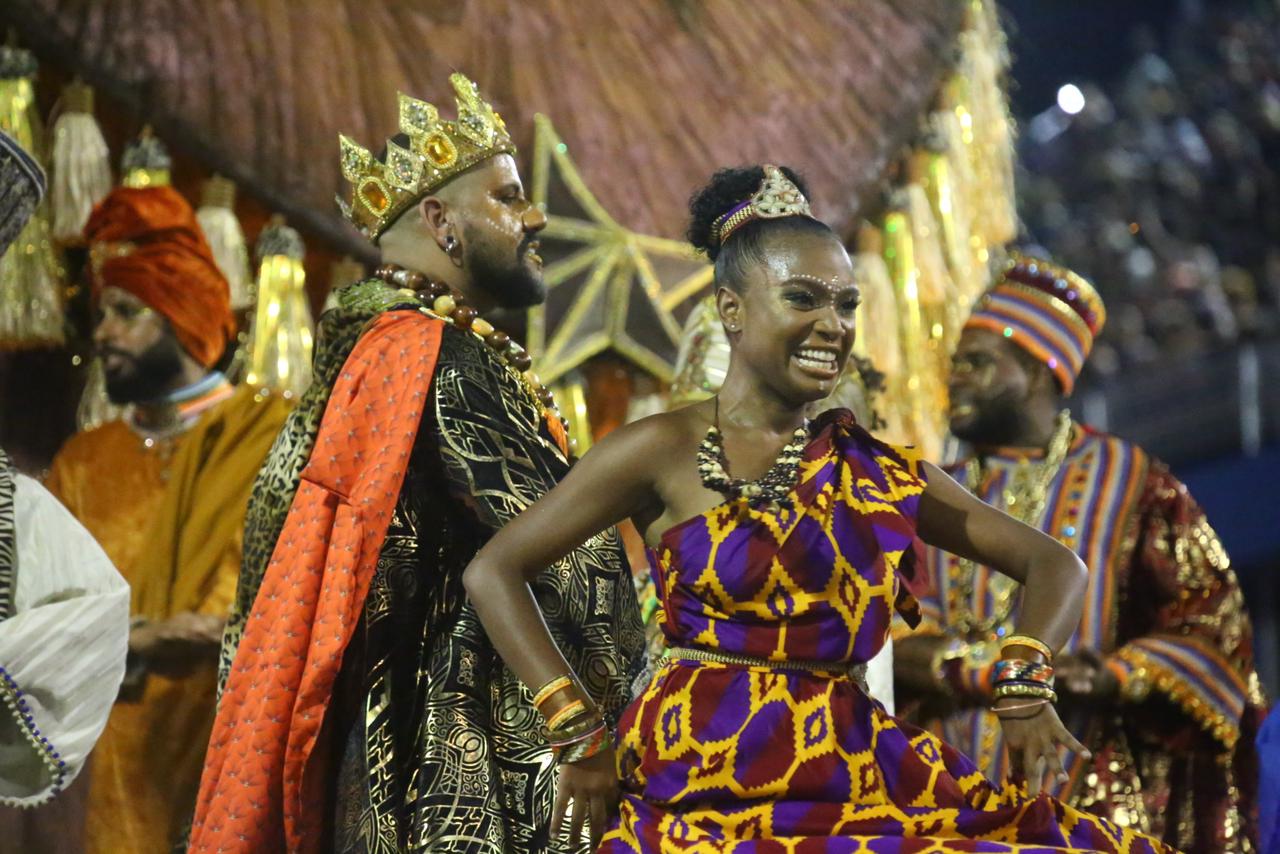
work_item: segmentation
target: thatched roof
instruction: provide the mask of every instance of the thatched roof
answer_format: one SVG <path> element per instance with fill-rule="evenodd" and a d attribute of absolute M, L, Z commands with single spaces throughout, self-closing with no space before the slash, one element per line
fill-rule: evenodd
<path fill-rule="evenodd" d="M 375 149 L 394 130 L 397 89 L 433 101 L 448 96 L 447 73 L 456 68 L 472 76 L 505 117 L 518 143 L 529 146 L 536 111 L 551 115 L 593 191 L 621 224 L 638 231 L 674 238 L 682 232 L 688 194 L 718 166 L 774 159 L 800 168 L 810 179 L 820 214 L 850 234 L 858 206 L 871 198 L 887 164 L 912 137 L 948 63 L 966 5 L 958 0 L 540 0 L 112 0 L 4 0 L 0 22 L 15 26 L 22 42 L 133 108 L 175 146 L 236 180 L 241 187 L 342 248 L 360 244 L 337 214 L 332 199 L 341 187 L 335 139 L 341 131 Z"/>

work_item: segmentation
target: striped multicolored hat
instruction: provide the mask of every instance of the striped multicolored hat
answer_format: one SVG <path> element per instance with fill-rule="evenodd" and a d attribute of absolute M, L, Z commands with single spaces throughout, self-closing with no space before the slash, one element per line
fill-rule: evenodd
<path fill-rule="evenodd" d="M 1008 266 L 992 288 L 980 298 L 965 327 L 988 330 L 1004 336 L 1046 364 L 1058 379 L 1065 394 L 1070 394 L 1096 337 L 1105 325 L 1105 307 L 1093 286 L 1080 276 L 1049 261 L 1012 254 Z"/>

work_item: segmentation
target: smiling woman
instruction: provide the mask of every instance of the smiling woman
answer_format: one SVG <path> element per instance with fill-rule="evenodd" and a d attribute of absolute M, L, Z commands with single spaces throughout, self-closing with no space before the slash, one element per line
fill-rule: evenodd
<path fill-rule="evenodd" d="M 726 851 L 768 840 L 780 850 L 848 851 L 838 837 L 917 838 L 930 850 L 974 850 L 974 839 L 988 840 L 982 850 L 1162 851 L 1156 843 L 1038 795 L 1043 771 L 1062 773 L 1058 749 L 1083 750 L 1061 725 L 1046 684 L 1018 685 L 995 706 L 1030 788 L 994 785 L 947 744 L 888 715 L 861 684 L 865 664 L 885 644 L 894 607 L 909 621 L 919 619 L 913 595 L 919 539 L 990 564 L 1026 586 L 1022 639 L 1008 644 L 1010 660 L 1051 683 L 1050 653 L 1066 641 L 1079 619 L 1085 568 L 1068 548 L 978 501 L 914 452 L 873 439 L 842 409 L 806 421 L 805 406 L 829 395 L 852 347 L 858 292 L 850 259 L 835 235 L 814 216 L 793 171 L 768 166 L 720 171 L 693 199 L 690 238 L 714 260 L 717 307 L 732 346 L 726 380 L 714 398 L 621 427 L 588 452 L 557 487 L 498 532 L 470 563 L 462 579 L 494 647 L 534 695 L 561 768 L 554 822 L 576 842 L 585 824 L 603 852 L 653 852 L 709 844 Z M 617 747 L 542 620 L 529 586 L 560 556 L 624 517 L 633 520 L 650 548 L 669 657 L 618 722 Z"/>

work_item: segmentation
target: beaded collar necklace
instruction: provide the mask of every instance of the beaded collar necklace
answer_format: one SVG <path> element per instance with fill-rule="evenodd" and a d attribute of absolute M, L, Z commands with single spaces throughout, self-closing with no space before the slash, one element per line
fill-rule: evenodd
<path fill-rule="evenodd" d="M 517 375 L 537 406 L 567 430 L 568 420 L 561 414 L 550 389 L 545 386 L 531 370 L 532 359 L 526 350 L 509 336 L 481 317 L 475 308 L 469 305 L 464 297 L 444 283 L 433 280 L 421 273 L 408 270 L 393 264 L 384 264 L 375 271 L 375 276 L 392 287 L 406 291 L 421 300 L 425 314 L 443 321 L 462 331 L 468 331 L 482 340 L 499 356 L 504 365 Z"/>
<path fill-rule="evenodd" d="M 719 398 L 717 394 L 714 398 L 715 413 L 713 424 L 709 427 L 697 453 L 697 463 L 703 485 L 733 500 L 744 499 L 751 508 L 767 508 L 773 511 L 793 506 L 790 494 L 798 479 L 799 464 L 808 441 L 810 426 L 807 419 L 794 432 L 792 438 L 781 450 L 773 465 L 759 479 L 747 481 L 728 474 L 722 435 L 719 428 Z"/>

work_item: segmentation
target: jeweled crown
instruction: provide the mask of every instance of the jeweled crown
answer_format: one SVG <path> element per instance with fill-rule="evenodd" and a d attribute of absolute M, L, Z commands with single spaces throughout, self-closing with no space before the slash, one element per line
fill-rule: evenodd
<path fill-rule="evenodd" d="M 381 162 L 366 149 L 344 135 L 340 135 L 342 176 L 353 186 L 350 200 L 337 199 L 343 215 L 371 240 L 375 241 L 404 211 L 426 195 L 481 161 L 501 153 L 516 153 L 503 119 L 481 96 L 475 83 L 460 73 L 454 73 L 449 78 L 456 95 L 457 120 L 442 120 L 435 105 L 399 94 L 399 130 L 410 140 L 407 148 L 387 140 L 385 162 Z"/>
<path fill-rule="evenodd" d="M 794 216 L 813 216 L 809 202 L 797 186 L 775 165 L 766 163 L 763 167 L 764 177 L 759 187 L 752 197 L 736 206 L 717 219 L 713 226 L 718 245 L 722 245 L 735 230 L 756 219 L 770 219 Z"/>

